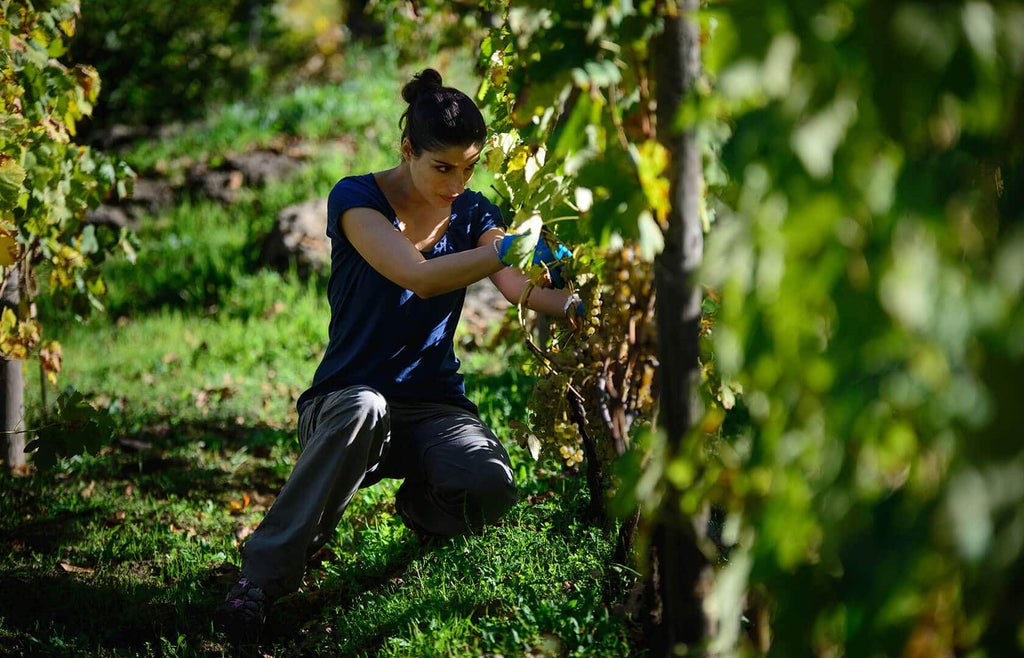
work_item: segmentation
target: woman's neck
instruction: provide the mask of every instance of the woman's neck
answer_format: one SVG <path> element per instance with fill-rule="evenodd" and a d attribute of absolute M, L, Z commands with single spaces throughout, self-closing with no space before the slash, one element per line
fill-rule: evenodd
<path fill-rule="evenodd" d="M 422 197 L 413 184 L 407 161 L 403 162 L 391 169 L 381 172 L 376 175 L 378 183 L 392 208 L 402 224 L 435 224 L 446 219 L 450 213 L 450 209 L 441 210 L 430 206 Z"/>

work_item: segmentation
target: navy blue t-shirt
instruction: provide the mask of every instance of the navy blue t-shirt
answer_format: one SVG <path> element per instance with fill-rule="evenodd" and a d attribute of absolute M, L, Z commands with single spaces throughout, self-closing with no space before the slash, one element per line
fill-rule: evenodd
<path fill-rule="evenodd" d="M 371 173 L 343 178 L 333 188 L 328 199 L 327 235 L 331 238 L 332 254 L 328 293 L 331 314 L 328 346 L 310 387 L 297 400 L 298 409 L 316 397 L 356 384 L 369 385 L 388 398 L 409 398 L 451 402 L 475 411 L 475 406 L 466 398 L 463 378 L 459 371 L 460 363 L 454 352 L 454 336 L 465 297 L 465 288 L 424 299 L 388 280 L 365 261 L 344 235 L 340 223 L 341 216 L 348 208 L 365 207 L 378 211 L 397 228 L 397 217 Z M 432 249 L 422 252 L 426 259 L 475 248 L 482 234 L 493 227 L 505 227 L 499 209 L 479 193 L 467 189 L 453 202 L 447 231 Z"/>

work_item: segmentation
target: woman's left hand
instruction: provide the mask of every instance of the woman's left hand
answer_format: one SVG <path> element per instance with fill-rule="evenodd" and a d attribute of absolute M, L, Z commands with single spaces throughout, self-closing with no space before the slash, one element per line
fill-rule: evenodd
<path fill-rule="evenodd" d="M 542 265 L 549 276 L 550 287 L 561 289 L 565 287 L 566 283 L 563 270 L 563 263 L 572 257 L 572 252 L 565 244 L 555 241 L 553 249 L 542 234 L 534 247 L 531 261 L 532 265 Z M 496 250 L 502 263 L 509 266 L 517 266 L 514 246 L 516 242 L 528 236 L 528 234 L 510 234 L 502 237 L 496 244 Z"/>

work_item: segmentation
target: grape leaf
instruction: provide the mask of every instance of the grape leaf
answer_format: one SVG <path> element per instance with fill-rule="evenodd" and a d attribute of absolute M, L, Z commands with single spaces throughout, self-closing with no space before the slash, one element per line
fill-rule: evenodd
<path fill-rule="evenodd" d="M 510 248 L 509 252 L 516 267 L 524 270 L 529 268 L 532 264 L 534 250 L 539 240 L 544 223 L 540 214 L 534 213 L 526 219 L 514 224 L 510 229 L 510 233 L 524 236 L 515 241 Z"/>
<path fill-rule="evenodd" d="M 26 171 L 10 156 L 0 153 L 0 211 L 6 212 L 14 208 L 17 204 L 23 182 L 26 176 Z"/>

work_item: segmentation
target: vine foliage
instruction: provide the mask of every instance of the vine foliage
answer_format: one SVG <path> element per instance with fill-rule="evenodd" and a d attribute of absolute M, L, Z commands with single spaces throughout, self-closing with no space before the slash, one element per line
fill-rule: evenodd
<path fill-rule="evenodd" d="M 101 89 L 97 72 L 87 65 L 66 66 L 59 61 L 66 52 L 65 40 L 74 34 L 77 16 L 77 4 L 63 3 L 37 11 L 30 2 L 0 1 L 0 98 L 3 108 L 0 124 L 0 261 L 6 302 L 0 318 L 0 354 L 8 360 L 38 359 L 42 374 L 54 384 L 61 369 L 60 343 L 45 338 L 45 331 L 32 300 L 44 294 L 83 317 L 101 305 L 100 300 L 106 289 L 99 267 L 107 256 L 118 251 L 133 256 L 128 233 L 88 223 L 85 214 L 109 195 L 128 196 L 133 172 L 125 165 L 74 141 L 78 124 L 90 115 Z"/>
<path fill-rule="evenodd" d="M 481 45 L 482 84 L 478 96 L 492 114 L 495 131 L 485 164 L 496 175 L 495 191 L 505 202 L 512 232 L 528 232 L 571 245 L 574 257 L 565 264 L 573 288 L 582 298 L 585 310 L 583 325 L 568 331 L 562 318 L 534 320 L 542 326 L 523 326 L 538 358 L 534 368 L 539 375 L 527 424 L 519 428 L 518 437 L 537 456 L 548 453 L 573 468 L 585 460 L 591 488 L 591 514 L 606 521 L 605 502 L 617 458 L 626 453 L 639 428 L 650 424 L 656 403 L 654 303 L 651 263 L 661 244 L 661 233 L 668 211 L 668 188 L 662 176 L 668 156 L 654 137 L 654 107 L 650 96 L 650 39 L 658 28 L 654 3 L 635 8 L 618 3 L 515 3 L 495 3 L 495 26 Z"/>

